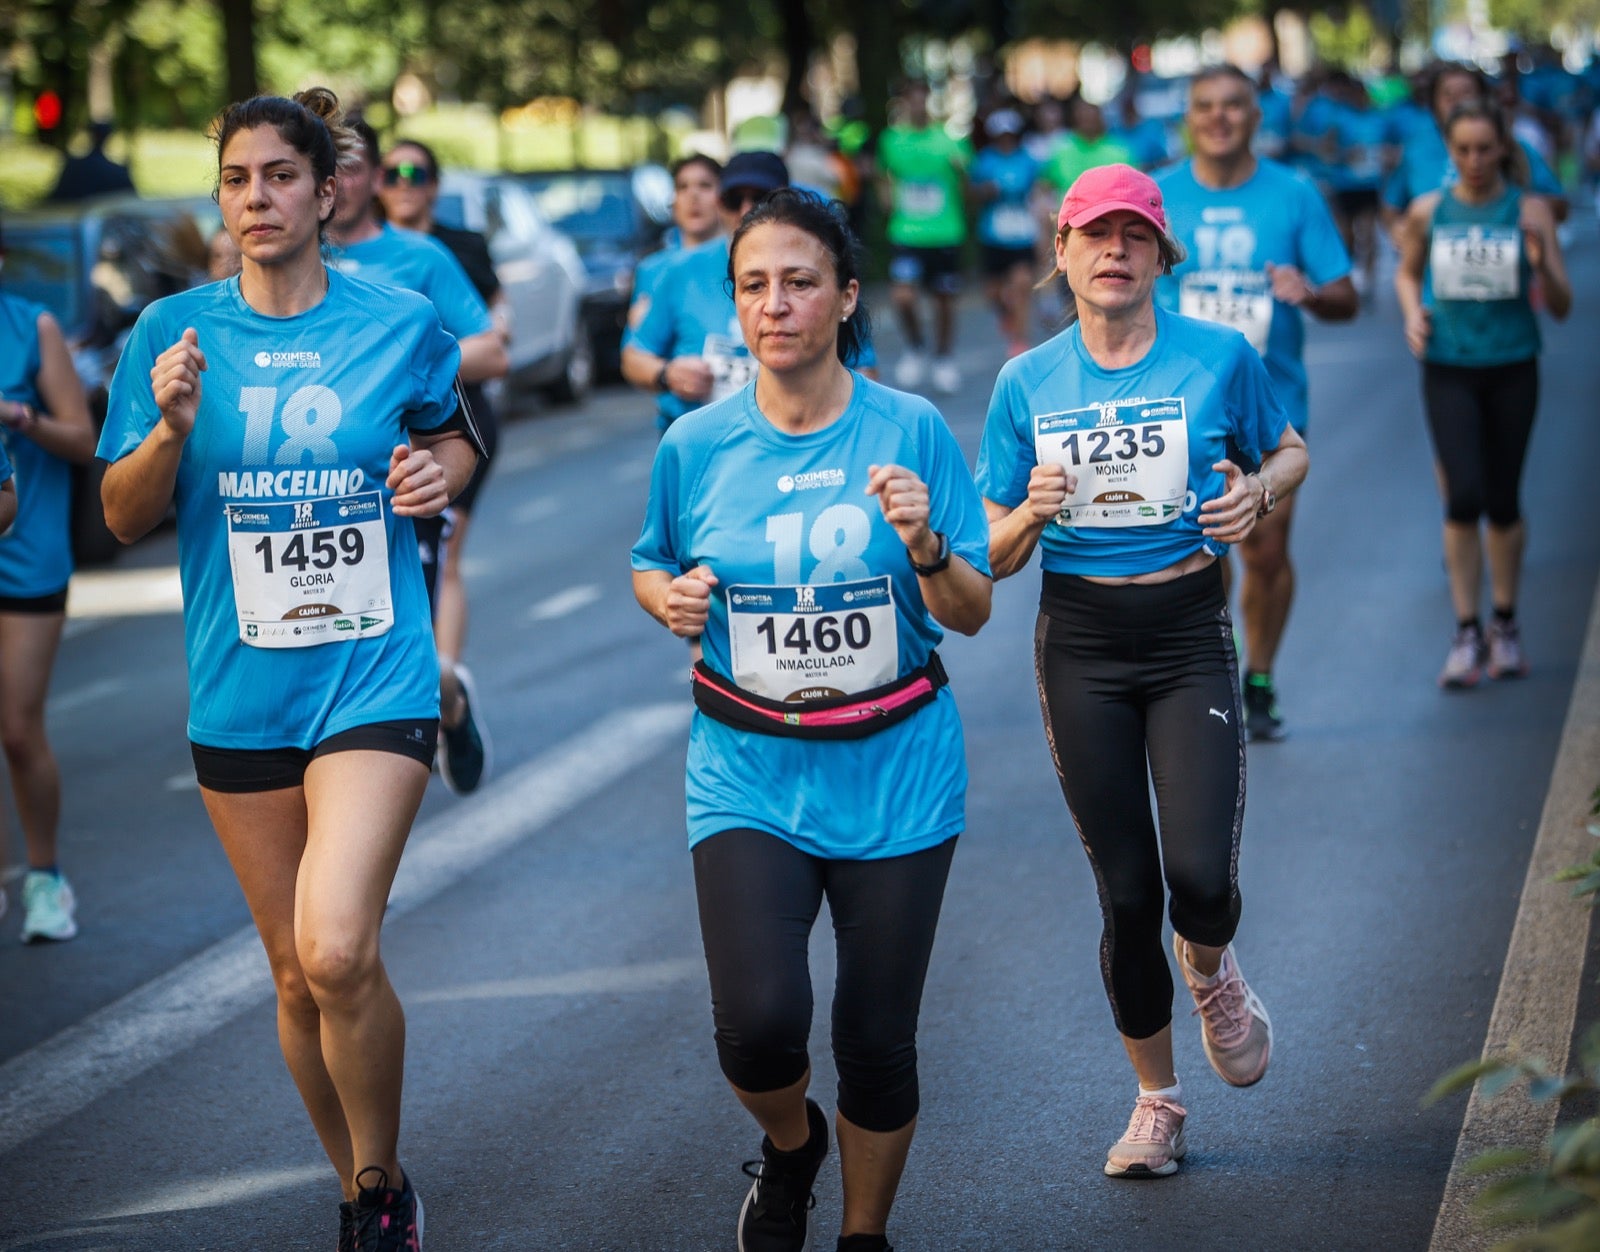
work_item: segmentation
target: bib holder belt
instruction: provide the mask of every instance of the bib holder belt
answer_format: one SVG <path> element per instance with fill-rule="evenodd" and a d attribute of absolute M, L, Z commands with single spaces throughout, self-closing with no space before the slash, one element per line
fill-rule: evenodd
<path fill-rule="evenodd" d="M 852 695 L 806 701 L 801 703 L 777 701 L 748 692 L 699 661 L 691 672 L 691 685 L 696 706 L 705 714 L 733 728 L 781 737 L 818 740 L 864 739 L 904 720 L 935 699 L 940 688 L 948 685 L 948 677 L 937 652 L 930 652 L 927 663 L 893 682 Z"/>

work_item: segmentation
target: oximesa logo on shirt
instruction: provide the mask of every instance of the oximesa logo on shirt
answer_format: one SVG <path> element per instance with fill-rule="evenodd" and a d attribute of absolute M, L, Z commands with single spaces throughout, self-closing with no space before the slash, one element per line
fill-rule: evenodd
<path fill-rule="evenodd" d="M 314 351 L 270 352 L 263 350 L 256 353 L 253 358 L 255 365 L 261 368 L 275 367 L 280 368 L 321 368 L 322 364 L 320 352 Z"/>
<path fill-rule="evenodd" d="M 798 490 L 843 486 L 846 482 L 844 471 L 838 468 L 825 469 L 791 476 L 786 474 L 779 477 L 776 484 L 779 491 L 786 494 Z"/>

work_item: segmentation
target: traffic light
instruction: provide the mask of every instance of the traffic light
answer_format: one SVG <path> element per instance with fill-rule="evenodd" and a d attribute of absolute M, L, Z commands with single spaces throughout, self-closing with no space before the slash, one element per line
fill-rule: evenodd
<path fill-rule="evenodd" d="M 60 97 L 54 90 L 46 88 L 37 95 L 34 102 L 33 113 L 38 137 L 41 142 L 51 143 L 62 121 L 63 110 Z"/>

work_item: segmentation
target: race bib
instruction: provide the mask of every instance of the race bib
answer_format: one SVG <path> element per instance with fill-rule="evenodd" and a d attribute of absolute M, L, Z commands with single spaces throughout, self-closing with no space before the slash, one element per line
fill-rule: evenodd
<path fill-rule="evenodd" d="M 1027 246 L 1035 241 L 1038 226 L 1036 218 L 1024 205 L 1002 204 L 992 208 L 989 224 L 991 234 L 997 245 L 1009 247 Z"/>
<path fill-rule="evenodd" d="M 1058 524 L 1094 527 L 1121 527 L 1164 524 L 1182 515 L 1188 488 L 1188 431 L 1184 398 L 1119 401 L 1033 417 L 1037 463 L 1062 465 L 1079 482 L 1055 520 Z"/>
<path fill-rule="evenodd" d="M 760 364 L 747 351 L 743 343 L 728 336 L 712 334 L 707 336 L 701 354 L 711 371 L 713 381 L 710 402 L 716 402 L 736 393 L 756 376 Z"/>
<path fill-rule="evenodd" d="M 1180 281 L 1180 311 L 1182 315 L 1225 325 L 1241 331 L 1260 354 L 1265 354 L 1275 305 L 1266 272 L 1243 270 L 1203 270 L 1183 275 Z"/>
<path fill-rule="evenodd" d="M 940 216 L 944 212 L 948 198 L 948 190 L 942 182 L 916 181 L 907 181 L 900 184 L 898 190 L 897 207 L 904 216 L 916 218 L 932 218 Z"/>
<path fill-rule="evenodd" d="M 241 642 L 264 648 L 306 647 L 379 635 L 392 628 L 394 617 L 390 584 L 386 529 L 381 494 L 373 492 L 307 500 L 227 504 L 228 546 Z"/>
<path fill-rule="evenodd" d="M 730 586 L 727 597 L 732 677 L 741 688 L 770 699 L 791 702 L 850 695 L 892 682 L 898 677 L 897 621 L 891 580 L 887 575 L 858 581 L 796 586 Z"/>
<path fill-rule="evenodd" d="M 1474 226 L 1443 226 L 1435 228 L 1430 251 L 1430 263 L 1433 293 L 1439 299 L 1480 301 L 1514 299 L 1520 292 L 1521 234 L 1515 226 Z"/>

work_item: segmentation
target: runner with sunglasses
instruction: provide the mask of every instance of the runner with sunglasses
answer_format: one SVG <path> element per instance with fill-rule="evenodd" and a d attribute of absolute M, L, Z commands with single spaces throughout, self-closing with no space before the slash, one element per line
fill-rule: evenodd
<path fill-rule="evenodd" d="M 419 543 L 429 584 L 442 686 L 440 774 L 451 790 L 460 795 L 475 790 L 488 768 L 490 740 L 479 713 L 472 675 L 461 661 L 468 626 L 468 600 L 460 565 L 476 502 L 498 446 L 498 415 L 481 381 L 464 382 L 465 396 L 477 423 L 485 451 L 471 480 L 443 514 L 418 524 Z M 510 311 L 493 264 L 487 241 L 479 232 L 445 226 L 433 216 L 439 193 L 439 167 L 434 151 L 417 140 L 403 140 L 383 159 L 379 200 L 389 224 L 430 236 L 449 248 L 487 307 L 502 343 L 510 346 Z"/>
<path fill-rule="evenodd" d="M 328 225 L 328 236 L 338 247 L 332 264 L 345 274 L 418 292 L 433 302 L 444 328 L 457 339 L 461 350 L 461 382 L 469 384 L 504 376 L 509 366 L 504 340 L 468 276 L 447 247 L 429 237 L 380 221 L 374 208 L 384 176 L 376 133 L 359 119 L 351 127 L 361 140 L 358 151 L 340 163 L 335 211 Z M 440 773 L 449 788 L 459 794 L 474 790 L 488 770 L 489 739 L 483 729 L 473 694 L 451 657 L 441 651 L 441 718 Z"/>

